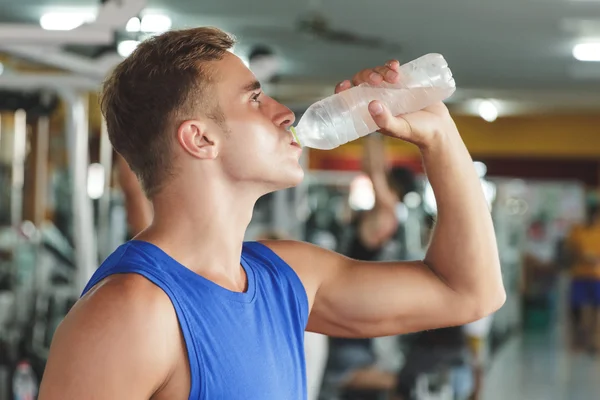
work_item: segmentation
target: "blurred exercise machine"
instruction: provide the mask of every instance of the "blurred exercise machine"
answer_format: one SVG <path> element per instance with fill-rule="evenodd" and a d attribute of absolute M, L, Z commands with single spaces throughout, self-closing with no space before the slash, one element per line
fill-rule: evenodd
<path fill-rule="evenodd" d="M 49 79 L 43 90 L 36 87 L 22 88 L 26 82 L 1 80 L 1 86 L 14 86 L 0 94 L 0 109 L 5 118 L 0 125 L 0 171 L 0 186 L 10 188 L 9 192 L 2 192 L 0 198 L 0 400 L 35 398 L 40 378 L 46 361 L 51 339 L 57 326 L 77 299 L 83 286 L 97 266 L 98 258 L 92 203 L 86 192 L 88 164 L 88 123 L 87 96 L 59 87 Z M 65 111 L 64 144 L 66 148 L 68 169 L 53 187 L 64 187 L 54 193 L 57 212 L 55 222 L 46 219 L 50 178 L 48 168 L 51 147 L 50 118 L 62 102 Z M 29 206 L 28 219 L 24 219 L 24 203 Z"/>

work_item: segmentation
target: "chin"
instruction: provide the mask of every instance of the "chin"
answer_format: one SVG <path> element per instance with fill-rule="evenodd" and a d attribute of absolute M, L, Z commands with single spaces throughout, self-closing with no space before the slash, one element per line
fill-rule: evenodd
<path fill-rule="evenodd" d="M 298 185 L 303 181 L 305 174 L 303 170 L 299 167 L 297 170 L 290 172 L 290 173 L 286 180 L 287 182 L 286 186 L 283 188 L 285 189 L 297 186 Z"/>
<path fill-rule="evenodd" d="M 274 184 L 274 191 L 278 190 L 282 190 L 298 186 L 302 182 L 304 178 L 304 171 L 299 167 L 290 171 L 286 171 L 285 176 L 281 176 Z"/>
<path fill-rule="evenodd" d="M 303 180 L 305 175 L 304 171 L 302 168 L 298 168 L 298 170 L 296 173 L 295 179 L 293 180 L 292 187 L 294 187 L 302 183 Z"/>

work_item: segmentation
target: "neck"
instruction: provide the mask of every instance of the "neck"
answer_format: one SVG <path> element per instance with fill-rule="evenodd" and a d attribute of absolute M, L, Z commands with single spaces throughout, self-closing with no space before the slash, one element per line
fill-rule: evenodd
<path fill-rule="evenodd" d="M 214 182 L 197 187 L 183 182 L 174 182 L 153 199 L 154 217 L 151 226 L 136 238 L 155 244 L 176 260 L 190 269 L 202 275 L 237 282 L 242 272 L 239 266 L 245 232 L 251 220 L 254 206 L 259 196 L 249 195 L 250 191 L 236 190 L 233 185 L 222 185 Z"/>

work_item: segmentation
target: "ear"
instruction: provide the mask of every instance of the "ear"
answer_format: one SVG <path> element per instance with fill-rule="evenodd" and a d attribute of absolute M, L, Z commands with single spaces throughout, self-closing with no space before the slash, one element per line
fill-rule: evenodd
<path fill-rule="evenodd" d="M 194 157 L 201 159 L 215 159 L 218 154 L 218 150 L 215 135 L 208 134 L 208 126 L 201 121 L 195 120 L 189 120 L 183 122 L 178 129 L 177 134 L 178 141 L 184 150 Z"/>

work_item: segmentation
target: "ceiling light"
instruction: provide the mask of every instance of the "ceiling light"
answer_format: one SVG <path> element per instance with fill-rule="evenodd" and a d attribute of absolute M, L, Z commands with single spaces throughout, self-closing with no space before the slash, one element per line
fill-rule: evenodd
<path fill-rule="evenodd" d="M 95 18 L 95 15 L 91 13 L 59 12 L 50 12 L 41 16 L 40 21 L 40 26 L 46 30 L 59 30 L 66 31 L 74 29 L 86 23 L 92 22 Z"/>
<path fill-rule="evenodd" d="M 125 40 L 118 43 L 117 47 L 117 51 L 120 56 L 124 57 L 128 57 L 137 47 L 140 43 L 139 41 L 131 40 Z"/>
<path fill-rule="evenodd" d="M 171 19 L 165 15 L 158 15 L 146 15 L 142 17 L 141 24 L 141 31 L 148 33 L 159 33 L 168 31 L 171 27 L 172 23 Z"/>
<path fill-rule="evenodd" d="M 129 32 L 139 32 L 141 29 L 141 22 L 139 18 L 137 17 L 134 17 L 130 18 L 126 25 L 126 31 Z"/>
<path fill-rule="evenodd" d="M 494 103 L 488 100 L 483 100 L 479 105 L 478 109 L 480 117 L 489 122 L 493 122 L 497 119 L 498 115 L 498 110 Z"/>
<path fill-rule="evenodd" d="M 600 62 L 600 41 L 595 43 L 581 43 L 574 46 L 573 51 L 573 55 L 577 60 L 582 61 Z"/>
<path fill-rule="evenodd" d="M 279 58 L 270 47 L 260 45 L 251 49 L 248 56 L 248 68 L 252 71 L 259 81 L 264 82 L 270 82 L 279 72 L 281 63 Z"/>

